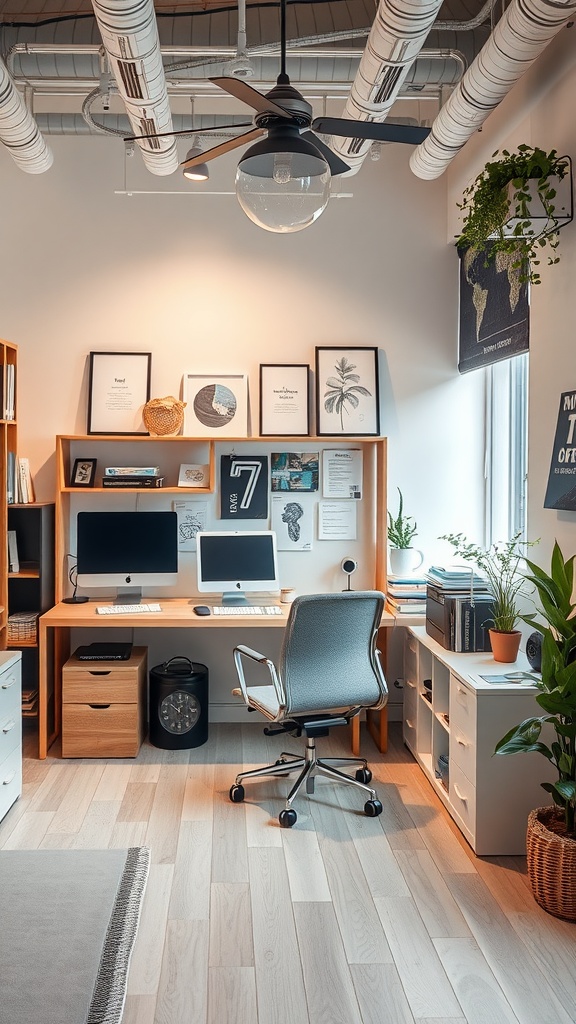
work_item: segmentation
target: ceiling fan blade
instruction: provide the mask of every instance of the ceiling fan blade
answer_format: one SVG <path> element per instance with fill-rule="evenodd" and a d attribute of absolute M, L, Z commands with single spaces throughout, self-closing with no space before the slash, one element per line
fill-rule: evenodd
<path fill-rule="evenodd" d="M 148 139 L 174 136 L 178 137 L 195 134 L 207 134 L 210 129 L 191 128 L 189 129 L 174 130 L 160 133 L 153 133 L 142 135 L 134 135 L 122 138 L 124 142 L 129 142 Z M 234 129 L 251 126 L 252 122 L 238 123 L 228 125 L 216 126 L 218 131 L 229 129 Z"/>
<path fill-rule="evenodd" d="M 332 176 L 338 175 L 350 170 L 350 167 L 339 157 L 321 140 L 312 131 L 306 131 L 301 133 L 301 137 L 305 139 L 317 148 L 324 157 L 330 169 Z"/>
<path fill-rule="evenodd" d="M 256 139 L 265 134 L 265 129 L 253 128 L 252 130 L 234 138 L 221 143 L 216 146 L 180 163 L 180 168 L 187 169 L 199 164 L 207 162 L 217 157 L 244 145 Z"/>
<path fill-rule="evenodd" d="M 228 77 L 211 77 L 210 81 L 237 99 L 252 107 L 259 113 L 271 112 L 289 120 L 294 120 L 294 116 L 291 112 L 272 101 L 242 80 Z"/>
<path fill-rule="evenodd" d="M 352 119 L 325 117 L 319 117 L 314 119 L 311 126 L 314 130 L 325 134 L 376 141 L 406 143 L 415 145 L 423 142 L 430 132 L 431 128 L 385 122 L 361 121 Z"/>

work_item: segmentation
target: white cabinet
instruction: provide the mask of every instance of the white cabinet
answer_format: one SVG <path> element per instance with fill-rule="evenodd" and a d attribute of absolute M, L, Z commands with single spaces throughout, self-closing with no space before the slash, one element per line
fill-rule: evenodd
<path fill-rule="evenodd" d="M 21 713 L 21 652 L 0 652 L 0 820 L 4 817 L 12 805 L 22 792 L 22 736 Z"/>
<path fill-rule="evenodd" d="M 490 653 L 459 654 L 445 650 L 425 632 L 425 627 L 412 627 L 407 630 L 404 657 L 404 740 L 454 820 L 476 853 L 485 856 L 525 854 L 526 817 L 531 809 L 549 802 L 539 783 L 553 779 L 553 773 L 543 758 L 535 754 L 493 756 L 496 743 L 514 725 L 527 718 L 543 713 L 535 701 L 538 690 L 528 682 L 487 682 L 482 676 L 502 676 L 515 670 L 526 671 L 530 668 L 522 655 L 514 665 L 497 664 Z M 437 777 L 441 765 L 444 778 Z"/>

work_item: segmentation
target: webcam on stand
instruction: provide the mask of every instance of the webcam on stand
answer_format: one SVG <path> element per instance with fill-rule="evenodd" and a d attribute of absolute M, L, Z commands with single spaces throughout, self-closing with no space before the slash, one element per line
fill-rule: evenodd
<path fill-rule="evenodd" d="M 342 571 L 346 574 L 347 578 L 347 587 L 343 589 L 346 593 L 351 591 L 350 580 L 351 575 L 356 571 L 358 564 L 354 559 L 348 557 L 343 559 L 341 563 L 341 567 Z"/>

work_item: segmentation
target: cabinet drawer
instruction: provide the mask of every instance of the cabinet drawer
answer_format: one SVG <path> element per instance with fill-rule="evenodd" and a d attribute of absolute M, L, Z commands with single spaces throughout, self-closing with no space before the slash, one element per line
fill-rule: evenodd
<path fill-rule="evenodd" d="M 0 719 L 3 719 L 16 711 L 20 714 L 21 702 L 21 693 L 20 680 L 21 676 L 20 667 L 20 660 L 13 665 L 6 667 L 0 674 Z"/>
<path fill-rule="evenodd" d="M 404 685 L 403 718 L 403 734 L 404 742 L 409 746 L 413 753 L 417 751 L 416 739 L 417 704 L 418 700 L 417 688 L 416 683 L 406 678 Z"/>
<path fill-rule="evenodd" d="M 477 759 L 476 746 L 475 742 L 465 736 L 463 731 L 451 718 L 450 727 L 450 759 L 452 764 L 457 764 L 475 787 L 476 784 L 476 763 Z"/>
<path fill-rule="evenodd" d="M 452 675 L 450 683 L 450 720 L 451 732 L 455 726 L 461 737 L 470 742 L 474 748 L 476 742 L 476 732 L 477 704 L 476 695 L 469 689 L 456 677 Z"/>
<path fill-rule="evenodd" d="M 133 704 L 139 700 L 139 690 L 146 689 L 146 648 L 134 648 L 130 659 L 124 662 L 84 662 L 72 656 L 62 668 L 62 699 L 64 703 L 78 703 L 82 704 L 97 703 Z"/>
<path fill-rule="evenodd" d="M 74 703 L 62 705 L 62 757 L 136 757 L 142 741 L 145 723 L 138 704 L 117 704 L 113 703 L 98 705 Z"/>
<path fill-rule="evenodd" d="M 0 715 L 0 762 L 3 762 L 12 752 L 16 748 L 20 749 L 21 745 L 21 709 L 18 702 L 10 713 Z"/>
<path fill-rule="evenodd" d="M 0 820 L 2 819 L 15 801 L 21 795 L 22 787 L 22 761 L 20 747 L 19 744 L 6 759 L 4 759 L 0 765 Z"/>
<path fill-rule="evenodd" d="M 450 803 L 472 838 L 475 839 L 476 827 L 476 791 L 475 787 L 451 757 L 450 763 L 449 794 Z"/>

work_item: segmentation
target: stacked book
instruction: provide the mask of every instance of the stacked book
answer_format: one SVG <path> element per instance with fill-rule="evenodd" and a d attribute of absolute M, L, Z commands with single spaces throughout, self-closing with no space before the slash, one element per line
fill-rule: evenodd
<path fill-rule="evenodd" d="M 425 578 L 410 576 L 399 576 L 389 575 L 387 587 L 387 602 L 396 613 L 424 614 L 426 610 L 426 590 L 427 582 Z"/>
<path fill-rule="evenodd" d="M 102 483 L 103 487 L 116 488 L 158 488 L 163 486 L 165 478 L 160 475 L 160 467 L 154 466 L 126 467 L 115 466 L 105 468 Z"/>
<path fill-rule="evenodd" d="M 25 717 L 32 717 L 36 715 L 38 710 L 38 688 L 27 687 L 22 690 L 22 715 Z"/>

